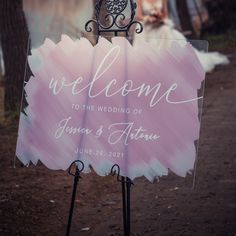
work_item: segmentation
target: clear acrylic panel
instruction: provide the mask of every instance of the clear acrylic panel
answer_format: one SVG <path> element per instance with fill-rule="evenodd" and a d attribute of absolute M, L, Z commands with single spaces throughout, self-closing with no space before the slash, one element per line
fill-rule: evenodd
<path fill-rule="evenodd" d="M 60 169 L 67 170 L 71 163 L 76 160 L 80 160 L 85 164 L 84 172 L 90 172 L 91 168 L 99 175 L 103 176 L 109 174 L 113 165 L 117 164 L 120 168 L 120 174 L 133 179 L 143 176 L 152 182 L 162 176 L 167 176 L 171 172 L 171 178 L 188 177 L 188 183 L 192 186 L 196 172 L 197 154 L 204 90 L 205 73 L 201 61 L 201 54 L 207 51 L 208 45 L 206 41 L 197 40 L 188 42 L 184 39 L 176 40 L 162 39 L 140 36 L 134 36 L 128 40 L 123 37 L 105 38 L 101 37 L 96 45 L 94 36 L 77 39 L 73 39 L 66 35 L 62 35 L 61 40 L 57 44 L 46 37 L 42 45 L 31 49 L 26 65 L 26 72 L 32 71 L 31 77 L 27 72 L 25 79 L 23 100 L 20 118 L 16 154 L 24 165 L 35 164 L 39 161 L 52 170 Z"/>

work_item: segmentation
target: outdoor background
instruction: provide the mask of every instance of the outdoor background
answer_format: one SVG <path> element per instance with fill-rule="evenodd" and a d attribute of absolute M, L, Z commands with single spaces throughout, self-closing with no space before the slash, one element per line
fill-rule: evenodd
<path fill-rule="evenodd" d="M 230 60 L 230 64 L 226 66 L 220 66 L 206 76 L 206 83 L 196 180 L 195 189 L 191 189 L 192 177 L 182 178 L 171 175 L 151 184 L 144 178 L 135 179 L 131 195 L 131 210 L 132 235 L 141 236 L 236 236 L 236 0 L 169 0 L 169 7 L 171 16 L 177 28 L 185 34 L 189 39 L 201 39 L 209 41 L 209 51 L 218 51 L 227 55 Z M 44 37 L 49 37 L 58 43 L 63 32 L 73 37 L 88 36 L 84 31 L 84 24 L 93 16 L 93 2 L 88 0 L 0 0 L 0 236 L 60 236 L 65 234 L 73 180 L 65 171 L 52 171 L 40 164 L 36 166 L 22 167 L 17 159 L 14 166 L 17 131 L 28 44 L 30 38 L 29 48 L 33 48 L 43 43 Z M 100 177 L 93 173 L 82 176 L 79 186 L 71 235 L 97 236 L 116 235 L 122 235 L 122 210 L 121 187 L 114 177 Z M 30 71 L 26 71 L 26 77 L 30 75 Z"/>

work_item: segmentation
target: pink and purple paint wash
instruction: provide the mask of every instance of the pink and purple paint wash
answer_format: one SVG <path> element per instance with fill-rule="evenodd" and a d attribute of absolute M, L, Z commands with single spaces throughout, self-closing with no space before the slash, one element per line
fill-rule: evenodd
<path fill-rule="evenodd" d="M 205 75 L 204 70 L 200 64 L 191 45 L 187 43 L 183 45 L 174 40 L 166 49 L 158 49 L 147 42 L 142 42 L 132 45 L 124 37 L 116 37 L 110 42 L 102 37 L 94 47 L 87 39 L 83 38 L 75 41 L 64 35 L 59 43 L 55 44 L 47 39 L 41 47 L 34 50 L 28 60 L 33 75 L 25 86 L 26 97 L 28 105 L 21 114 L 16 153 L 17 157 L 26 165 L 31 162 L 37 165 L 38 159 L 50 169 L 61 169 L 66 170 L 74 160 L 82 160 L 85 165 L 84 172 L 90 172 L 90 165 L 101 176 L 108 174 L 115 163 L 120 166 L 122 175 L 133 179 L 140 176 L 144 176 L 151 181 L 160 176 L 167 175 L 169 170 L 180 176 L 184 176 L 193 169 L 196 156 L 195 142 L 199 137 L 200 126 L 198 105 L 202 97 L 197 94 Z"/>

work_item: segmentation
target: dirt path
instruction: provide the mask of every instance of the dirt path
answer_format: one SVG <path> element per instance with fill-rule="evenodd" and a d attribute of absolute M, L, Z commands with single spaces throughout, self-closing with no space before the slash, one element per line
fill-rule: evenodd
<path fill-rule="evenodd" d="M 191 189 L 192 181 L 192 175 L 185 179 L 174 176 L 163 178 L 159 182 L 152 184 L 143 178 L 135 180 L 135 185 L 132 189 L 132 235 L 143 236 L 236 236 L 236 230 L 236 131 L 236 59 L 229 66 L 221 67 L 207 77 L 206 92 L 203 115 L 196 185 L 195 191 Z M 16 129 L 14 125 L 7 128 L 1 128 L 0 145 L 1 154 L 0 161 L 0 236 L 64 236 L 71 193 L 72 179 L 64 171 L 50 171 L 41 165 L 36 167 L 22 168 L 17 160 L 16 164 L 17 168 L 13 169 L 13 160 L 15 145 Z M 90 236 L 122 235 L 121 201 L 120 186 L 113 177 L 102 178 L 94 174 L 84 175 L 80 183 L 71 235 Z M 89 231 L 80 231 L 84 227 L 89 227 Z"/>

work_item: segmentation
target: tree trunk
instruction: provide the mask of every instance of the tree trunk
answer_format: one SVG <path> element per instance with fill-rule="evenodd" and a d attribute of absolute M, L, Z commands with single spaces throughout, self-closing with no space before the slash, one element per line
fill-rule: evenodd
<path fill-rule="evenodd" d="M 188 7 L 187 0 L 176 0 L 176 5 L 180 21 L 181 27 L 183 32 L 189 31 L 191 32 L 190 37 L 194 38 L 195 36 L 196 38 L 196 34 L 193 27 L 192 23 L 191 18 Z"/>
<path fill-rule="evenodd" d="M 24 79 L 24 74 L 26 62 L 28 43 L 28 39 L 29 35 L 26 22 L 23 11 L 23 5 L 22 0 L 0 0 L 0 37 L 2 48 L 5 67 L 5 111 L 7 115 L 10 111 L 15 111 L 19 108 L 22 94 L 23 83 Z"/>

